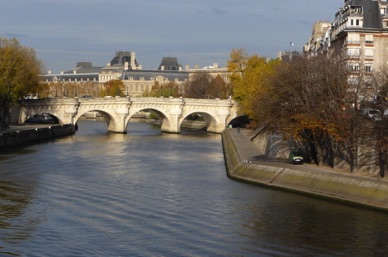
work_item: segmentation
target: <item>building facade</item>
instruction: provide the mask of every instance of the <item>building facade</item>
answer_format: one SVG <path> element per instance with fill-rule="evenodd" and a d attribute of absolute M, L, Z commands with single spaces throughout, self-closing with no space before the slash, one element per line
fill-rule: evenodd
<path fill-rule="evenodd" d="M 187 65 L 183 68 L 179 63 L 177 57 L 163 57 L 161 62 L 158 68 L 154 70 L 143 70 L 141 65 L 138 64 L 135 52 L 125 51 L 119 51 L 105 67 L 93 67 L 90 62 L 81 62 L 77 63 L 77 67 L 68 71 L 57 74 L 49 73 L 41 76 L 43 82 L 60 85 L 57 87 L 52 87 L 50 97 L 77 96 L 76 89 L 69 90 L 69 86 L 74 87 L 74 84 L 79 85 L 79 92 L 82 86 L 87 82 L 89 84 L 94 83 L 95 90 L 89 90 L 90 95 L 97 97 L 106 83 L 112 80 L 121 80 L 124 85 L 123 92 L 128 96 L 136 97 L 143 96 L 146 92 L 150 92 L 152 88 L 156 83 L 160 85 L 166 84 L 173 82 L 179 86 L 183 86 L 196 74 L 203 72 L 207 73 L 214 77 L 220 74 L 226 83 L 228 81 L 227 68 L 221 68 L 216 64 L 202 68 L 196 67 L 192 69 Z"/>
<path fill-rule="evenodd" d="M 344 0 L 344 5 L 335 15 L 334 22 L 318 22 L 314 25 L 312 35 L 304 47 L 304 52 L 309 56 L 313 56 L 321 53 L 338 50 L 342 51 L 348 58 L 348 64 L 350 69 L 356 71 L 361 71 L 367 74 L 380 69 L 387 65 L 388 59 L 388 0 Z"/>

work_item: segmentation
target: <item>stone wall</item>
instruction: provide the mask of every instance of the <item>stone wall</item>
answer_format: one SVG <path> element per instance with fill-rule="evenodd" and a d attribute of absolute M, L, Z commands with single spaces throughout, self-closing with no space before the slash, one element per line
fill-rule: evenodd
<path fill-rule="evenodd" d="M 388 211 L 388 181 L 382 179 L 365 177 L 349 174 L 326 171 L 319 172 L 313 171 L 303 171 L 296 169 L 282 168 L 249 163 L 245 163 L 239 151 L 239 147 L 228 130 L 224 130 L 222 137 L 227 173 L 230 178 L 242 181 L 301 193 L 326 198 L 333 199 L 344 202 L 372 207 Z"/>
<path fill-rule="evenodd" d="M 39 142 L 56 138 L 73 134 L 75 133 L 75 126 L 68 124 L 70 125 L 60 125 L 42 126 L 35 128 L 32 126 L 28 129 L 22 127 L 18 130 L 14 128 L 10 129 L 0 132 L 0 150 L 5 148 L 11 147 Z"/>

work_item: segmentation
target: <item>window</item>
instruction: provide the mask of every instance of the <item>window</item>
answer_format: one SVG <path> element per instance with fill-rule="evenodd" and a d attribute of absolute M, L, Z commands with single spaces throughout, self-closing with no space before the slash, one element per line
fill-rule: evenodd
<path fill-rule="evenodd" d="M 365 38 L 365 43 L 373 43 L 373 35 L 366 35 Z"/>
<path fill-rule="evenodd" d="M 374 55 L 374 50 L 372 49 L 365 49 L 365 56 L 368 57 L 373 57 Z"/>
<path fill-rule="evenodd" d="M 359 57 L 360 55 L 360 49 L 356 48 L 350 48 L 346 50 L 348 51 L 347 52 L 348 56 L 353 57 Z"/>
<path fill-rule="evenodd" d="M 359 64 L 350 64 L 349 66 L 349 70 L 352 71 L 359 71 Z"/>
<path fill-rule="evenodd" d="M 360 35 L 358 34 L 353 34 L 349 33 L 348 36 L 348 42 L 353 43 L 359 43 L 360 41 Z"/>
<path fill-rule="evenodd" d="M 361 21 L 363 20 L 357 19 L 350 19 L 350 26 L 362 26 L 362 22 Z"/>
<path fill-rule="evenodd" d="M 365 71 L 368 72 L 372 72 L 372 65 L 370 64 L 366 64 L 365 67 Z"/>
<path fill-rule="evenodd" d="M 361 6 L 355 6 L 357 7 L 352 7 L 351 9 L 351 13 L 358 14 L 362 14 L 363 10 Z"/>

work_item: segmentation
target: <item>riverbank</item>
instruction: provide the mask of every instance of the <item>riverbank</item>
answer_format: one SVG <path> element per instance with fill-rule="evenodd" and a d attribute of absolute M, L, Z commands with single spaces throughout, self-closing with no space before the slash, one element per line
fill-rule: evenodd
<path fill-rule="evenodd" d="M 375 178 L 343 173 L 332 170 L 322 169 L 312 165 L 292 165 L 285 162 L 275 162 L 271 163 L 260 156 L 258 149 L 240 129 L 225 129 L 222 135 L 223 144 L 227 173 L 230 178 L 246 182 L 258 184 L 270 187 L 293 191 L 354 204 L 366 206 L 388 211 L 388 180 L 381 178 Z"/>
<path fill-rule="evenodd" d="M 70 124 L 63 125 L 55 124 L 18 124 L 12 125 L 6 129 L 0 130 L 0 150 L 10 147 L 13 147 L 21 145 L 34 143 L 57 138 L 73 134 L 75 133 L 75 126 Z"/>

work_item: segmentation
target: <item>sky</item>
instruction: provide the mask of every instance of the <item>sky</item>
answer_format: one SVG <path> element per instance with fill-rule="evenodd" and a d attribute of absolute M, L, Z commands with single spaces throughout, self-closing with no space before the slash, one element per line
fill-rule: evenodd
<path fill-rule="evenodd" d="M 0 0 L 0 38 L 16 38 L 24 46 L 35 49 L 38 58 L 44 63 L 44 70 L 50 70 L 54 73 L 75 68 L 77 62 L 85 61 L 101 67 L 111 61 L 117 51 L 134 51 L 138 63 L 145 69 L 157 69 L 163 57 L 177 57 L 180 65 L 193 67 L 197 64 L 201 67 L 217 64 L 222 67 L 226 66 L 230 54 L 233 49 L 245 49 L 248 53 L 270 58 L 275 58 L 280 51 L 301 51 L 311 35 L 313 24 L 318 21 L 333 21 L 335 14 L 343 4 L 343 0 L 213 0 L 38 0 Z"/>

